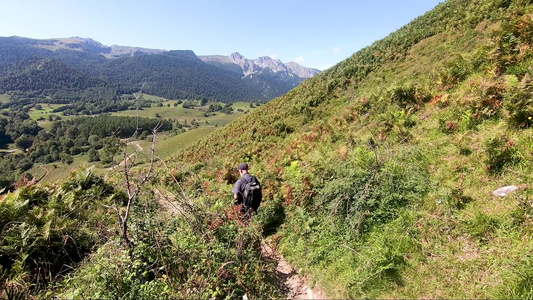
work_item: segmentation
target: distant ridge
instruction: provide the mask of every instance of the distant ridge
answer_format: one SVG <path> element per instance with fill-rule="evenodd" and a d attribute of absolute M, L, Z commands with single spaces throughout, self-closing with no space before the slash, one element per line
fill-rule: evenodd
<path fill-rule="evenodd" d="M 274 59 L 268 56 L 260 57 L 256 59 L 247 59 L 238 52 L 234 52 L 228 56 L 217 55 L 205 56 L 199 56 L 200 59 L 207 63 L 218 64 L 231 64 L 238 65 L 241 69 L 244 76 L 261 73 L 266 69 L 268 69 L 272 72 L 277 73 L 281 73 L 287 76 L 292 76 L 296 75 L 301 78 L 306 79 L 310 78 L 320 73 L 320 70 L 305 67 L 300 65 L 295 62 L 290 62 L 285 64 L 278 59 Z"/>
<path fill-rule="evenodd" d="M 51 59 L 56 60 L 66 67 L 77 70 L 76 78 L 88 78 L 83 82 L 99 82 L 99 86 L 121 86 L 126 90 L 135 90 L 145 83 L 145 92 L 166 98 L 197 99 L 206 98 L 225 102 L 246 101 L 267 101 L 284 94 L 308 78 L 315 75 L 320 71 L 293 64 L 286 65 L 269 57 L 263 57 L 253 60 L 246 59 L 236 52 L 229 57 L 221 56 L 198 57 L 192 50 L 166 50 L 114 45 L 107 46 L 90 38 L 75 37 L 44 39 L 34 39 L 16 36 L 0 38 L 0 82 L 7 83 L 0 87 L 0 92 L 21 91 L 31 94 L 29 99 L 37 97 L 42 101 L 48 100 L 65 102 L 65 99 L 55 99 L 57 95 L 65 95 L 57 92 L 66 89 L 62 84 L 59 68 L 47 71 L 45 80 L 36 85 L 30 80 L 21 80 L 22 74 L 17 72 L 41 59 Z M 78 96 L 81 91 L 92 87 L 83 85 L 74 91 Z M 116 98 L 125 91 L 107 91 Z M 68 81 L 71 90 L 75 82 Z M 43 87 L 54 86 L 52 90 Z"/>

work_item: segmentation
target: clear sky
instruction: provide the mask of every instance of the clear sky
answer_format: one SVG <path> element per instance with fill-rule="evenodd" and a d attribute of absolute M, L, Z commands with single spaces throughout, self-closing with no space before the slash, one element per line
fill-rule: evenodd
<path fill-rule="evenodd" d="M 233 52 L 238 52 L 249 59 L 267 55 L 279 59 L 283 62 L 295 61 L 305 66 L 322 70 L 338 63 L 360 49 L 384 37 L 433 8 L 444 0 L 221 0 L 152 0 L 148 1 L 134 0 L 0 0 L 0 36 L 20 36 L 39 39 L 73 37 L 71 36 L 89 37 L 106 45 L 119 45 L 171 50 L 192 50 L 198 55 L 228 55 Z"/>

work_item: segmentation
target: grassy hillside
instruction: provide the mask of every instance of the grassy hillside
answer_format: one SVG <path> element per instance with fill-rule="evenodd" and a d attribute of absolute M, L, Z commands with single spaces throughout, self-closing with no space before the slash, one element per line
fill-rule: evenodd
<path fill-rule="evenodd" d="M 262 254 L 261 247 L 264 238 L 332 298 L 530 298 L 533 281 L 533 208 L 532 199 L 533 143 L 533 51 L 533 2 L 529 0 L 449 0 L 392 34 L 353 55 L 336 66 L 307 81 L 284 96 L 262 106 L 194 143 L 184 134 L 162 140 L 155 151 L 165 157 L 138 193 L 133 193 L 149 169 L 146 165 L 107 173 L 108 183 L 89 173 L 76 173 L 62 185 L 22 187 L 0 201 L 0 226 L 6 230 L 0 237 L 2 296 L 10 294 L 74 299 L 95 298 L 242 298 L 283 298 L 283 288 L 275 272 L 276 262 Z M 233 211 L 231 188 L 238 177 L 236 165 L 246 160 L 265 189 L 259 214 L 250 223 L 238 218 Z M 494 189 L 512 184 L 519 188 L 505 197 L 494 196 Z M 176 154 L 171 150 L 190 143 Z"/>
<path fill-rule="evenodd" d="M 252 173 L 260 178 L 265 187 L 263 210 L 258 218 L 285 256 L 325 289 L 331 297 L 452 298 L 529 297 L 533 274 L 533 265 L 529 256 L 533 249 L 531 191 L 533 162 L 533 103 L 532 64 L 533 6 L 531 1 L 517 0 L 456 1 L 450 0 L 380 41 L 358 52 L 340 64 L 308 81 L 292 91 L 209 136 L 173 158 L 175 173 L 196 172 L 203 182 L 215 211 L 231 204 L 229 192 L 236 176 L 235 167 L 241 161 L 249 162 Z M 506 197 L 493 196 L 492 191 L 505 185 L 517 185 L 520 189 Z"/>

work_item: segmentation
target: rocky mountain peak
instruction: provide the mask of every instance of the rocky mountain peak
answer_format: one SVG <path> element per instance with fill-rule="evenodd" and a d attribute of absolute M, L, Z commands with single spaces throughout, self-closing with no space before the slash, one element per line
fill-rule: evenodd
<path fill-rule="evenodd" d="M 234 52 L 227 56 L 216 55 L 206 56 L 200 56 L 199 58 L 205 62 L 209 63 L 230 64 L 238 65 L 241 69 L 244 76 L 246 76 L 267 71 L 280 75 L 294 77 L 294 75 L 304 79 L 310 78 L 321 72 L 318 70 L 304 67 L 294 62 L 284 64 L 281 60 L 266 56 L 259 57 L 256 59 L 248 59 L 246 58 L 238 52 Z"/>
<path fill-rule="evenodd" d="M 233 61 L 233 62 L 238 63 L 245 60 L 244 55 L 243 57 L 240 53 L 236 52 L 235 52 L 230 55 L 230 56 Z"/>

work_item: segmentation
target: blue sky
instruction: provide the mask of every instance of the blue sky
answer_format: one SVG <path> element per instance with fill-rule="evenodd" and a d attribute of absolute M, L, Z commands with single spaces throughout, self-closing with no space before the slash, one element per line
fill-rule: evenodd
<path fill-rule="evenodd" d="M 247 58 L 256 58 L 260 56 L 271 56 L 284 62 L 295 61 L 305 66 L 323 70 L 343 60 L 360 49 L 384 37 L 433 8 L 444 0 L 271 0 L 267 1 L 241 0 L 194 0 L 189 1 L 175 0 L 154 0 L 148 1 L 128 0 L 3 0 L 0 5 L 0 36 L 19 36 L 42 39 L 78 36 L 89 37 L 106 45 L 118 45 L 173 50 L 192 50 L 198 55 L 209 55 L 213 54 L 228 55 L 233 52 L 239 52 Z"/>

